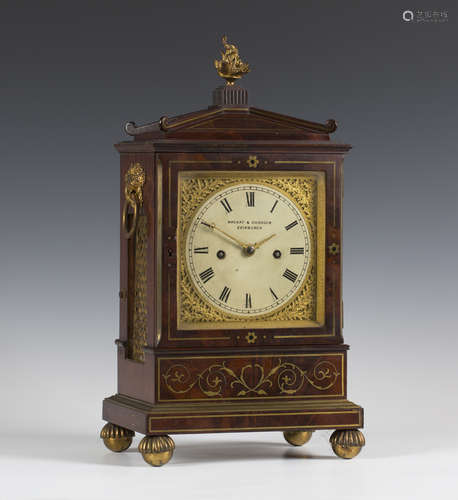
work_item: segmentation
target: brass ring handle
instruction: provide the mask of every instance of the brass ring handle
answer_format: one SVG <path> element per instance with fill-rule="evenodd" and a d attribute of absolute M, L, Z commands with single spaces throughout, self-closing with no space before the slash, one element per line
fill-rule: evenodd
<path fill-rule="evenodd" d="M 130 239 L 134 235 L 136 228 L 137 224 L 138 212 L 138 206 L 137 201 L 134 197 L 130 198 L 130 197 L 125 199 L 122 212 L 122 226 L 125 238 Z M 130 229 L 127 228 L 127 214 L 129 205 L 133 207 L 133 217 L 132 224 Z"/>

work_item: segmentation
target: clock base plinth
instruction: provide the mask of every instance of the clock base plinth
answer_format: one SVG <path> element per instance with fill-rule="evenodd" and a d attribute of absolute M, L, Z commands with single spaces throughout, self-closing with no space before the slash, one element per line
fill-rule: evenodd
<path fill-rule="evenodd" d="M 206 402 L 164 403 L 154 405 L 122 395 L 115 395 L 103 400 L 103 419 L 136 432 L 151 436 L 173 434 L 213 433 L 222 432 L 277 431 L 287 432 L 296 431 L 311 431 L 319 429 L 357 429 L 363 427 L 363 408 L 345 399 L 336 399 L 326 398 L 311 400 L 274 400 L 230 402 L 225 401 L 215 402 Z"/>

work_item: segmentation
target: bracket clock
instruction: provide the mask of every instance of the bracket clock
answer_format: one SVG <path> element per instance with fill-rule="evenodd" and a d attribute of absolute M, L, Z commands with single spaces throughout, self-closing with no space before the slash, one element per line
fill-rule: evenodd
<path fill-rule="evenodd" d="M 335 429 L 330 439 L 334 453 L 343 458 L 354 458 L 364 445 L 362 408 L 346 399 L 347 347 L 342 338 L 341 257 L 342 161 L 350 145 L 332 143 L 329 136 L 337 127 L 333 120 L 320 124 L 248 106 L 248 92 L 235 83 L 250 67 L 240 59 L 238 49 L 223 38 L 224 51 L 214 66 L 227 83 L 213 91 L 213 104 L 207 109 L 139 126 L 130 121 L 124 129 L 133 139 L 116 144 L 121 157 L 121 219 L 120 336 L 116 341 L 118 358 L 118 393 L 103 400 L 103 418 L 108 422 L 100 432 L 106 447 L 116 452 L 129 448 L 135 431 L 145 435 L 138 448 L 146 462 L 157 467 L 170 461 L 175 447 L 171 434 L 258 431 L 282 431 L 288 444 L 298 446 L 306 443 L 317 429 Z"/>

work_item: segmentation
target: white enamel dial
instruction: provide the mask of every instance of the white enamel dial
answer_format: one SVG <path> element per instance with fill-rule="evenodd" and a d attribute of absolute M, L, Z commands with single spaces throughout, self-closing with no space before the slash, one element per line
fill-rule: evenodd
<path fill-rule="evenodd" d="M 191 222 L 185 244 L 186 260 L 190 276 L 201 295 L 214 306 L 232 315 L 249 318 L 270 313 L 281 307 L 292 298 L 301 287 L 305 279 L 310 259 L 310 237 L 307 225 L 299 209 L 291 199 L 277 189 L 262 184 L 244 183 L 221 190 L 207 200 L 199 209 Z"/>

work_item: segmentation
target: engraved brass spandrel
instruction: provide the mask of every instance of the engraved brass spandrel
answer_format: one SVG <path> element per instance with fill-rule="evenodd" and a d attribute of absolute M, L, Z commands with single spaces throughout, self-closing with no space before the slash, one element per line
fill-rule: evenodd
<path fill-rule="evenodd" d="M 201 172 L 195 172 L 191 174 L 180 173 L 179 178 L 178 246 L 180 250 L 177 273 L 178 283 L 177 293 L 178 309 L 178 329 L 218 328 L 223 322 L 226 329 L 247 329 L 255 327 L 308 326 L 320 326 L 324 317 L 324 264 L 322 260 L 322 248 L 324 244 L 324 182 L 321 175 L 314 173 L 303 174 L 295 172 L 287 172 L 279 174 L 269 173 L 239 173 L 235 175 L 227 172 L 212 174 Z M 242 182 L 261 184 L 279 189 L 299 207 L 309 228 L 312 243 L 310 264 L 304 284 L 294 297 L 277 311 L 249 319 L 240 318 L 218 310 L 200 296 L 193 284 L 186 265 L 185 252 L 186 235 L 195 214 L 204 201 L 216 192 Z"/>
<path fill-rule="evenodd" d="M 225 80 L 227 85 L 234 85 L 234 83 L 244 75 L 250 71 L 249 64 L 243 62 L 240 57 L 238 48 L 235 45 L 227 43 L 227 36 L 223 36 L 222 41 L 225 51 L 221 53 L 221 60 L 215 60 L 214 63 L 218 73 Z"/>

